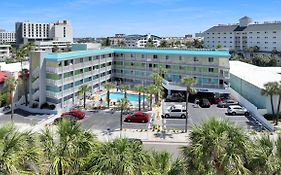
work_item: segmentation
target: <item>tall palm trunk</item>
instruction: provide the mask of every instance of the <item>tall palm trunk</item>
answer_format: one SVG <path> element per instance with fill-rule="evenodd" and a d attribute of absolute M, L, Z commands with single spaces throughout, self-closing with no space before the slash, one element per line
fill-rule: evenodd
<path fill-rule="evenodd" d="M 189 92 L 188 94 L 189 88 L 187 88 L 186 91 L 186 107 L 185 118 L 186 116 L 185 121 L 185 132 L 187 132 L 188 117 L 188 102 Z"/>
<path fill-rule="evenodd" d="M 273 97 L 274 96 L 270 95 L 270 99 L 272 111 L 273 118 L 276 120 L 276 119 L 274 108 L 273 101 Z"/>
<path fill-rule="evenodd" d="M 10 95 L 11 107 L 11 122 L 13 122 L 14 109 L 13 106 L 14 105 L 13 102 L 13 93 L 14 92 L 10 91 Z"/>
<path fill-rule="evenodd" d="M 152 98 L 153 98 L 152 94 L 150 94 L 150 110 L 152 110 Z"/>
<path fill-rule="evenodd" d="M 122 120 L 123 116 L 123 108 L 121 108 L 120 117 L 120 128 L 121 132 L 123 128 L 122 129 L 123 125 L 122 127 L 123 118 Z"/>
<path fill-rule="evenodd" d="M 85 110 L 86 100 L 86 92 L 84 92 L 83 95 L 83 103 L 84 101 L 83 106 Z"/>
<path fill-rule="evenodd" d="M 124 98 L 127 98 L 127 91 L 125 91 L 124 96 Z"/>
<path fill-rule="evenodd" d="M 108 89 L 107 94 L 107 106 L 109 109 L 110 99 L 110 91 Z"/>
<path fill-rule="evenodd" d="M 145 108 L 145 96 L 143 92 L 143 104 L 142 102 L 143 106 L 143 111 Z"/>
<path fill-rule="evenodd" d="M 24 90 L 25 102 L 25 106 L 29 105 L 28 104 L 28 93 L 27 88 L 28 90 L 27 85 L 27 77 L 26 77 L 22 80 L 24 80 Z M 22 76 L 26 76 L 28 75 L 24 75 Z"/>
<path fill-rule="evenodd" d="M 278 125 L 279 119 L 280 108 L 281 100 L 281 94 L 279 94 L 278 104 L 277 109 L 276 121 L 276 125 Z"/>
<path fill-rule="evenodd" d="M 141 109 L 141 93 L 139 91 L 139 96 L 138 100 L 139 106 L 139 112 Z"/>

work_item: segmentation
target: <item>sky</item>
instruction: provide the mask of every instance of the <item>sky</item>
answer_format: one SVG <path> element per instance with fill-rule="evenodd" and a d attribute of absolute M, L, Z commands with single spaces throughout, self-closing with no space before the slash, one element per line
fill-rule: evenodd
<path fill-rule="evenodd" d="M 61 19 L 65 19 L 70 20 L 74 31 L 74 37 L 98 37 L 113 36 L 117 33 L 134 34 L 145 34 L 149 33 L 161 36 L 183 36 L 186 34 L 193 34 L 197 32 L 204 31 L 213 26 L 218 24 L 237 23 L 239 19 L 244 16 L 248 16 L 259 22 L 266 21 L 281 20 L 281 14 L 280 10 L 281 4 L 281 0 L 188 0 L 1 0 L 0 5 L 0 27 L 9 31 L 15 31 L 15 22 L 21 21 L 44 22 L 54 22 Z"/>

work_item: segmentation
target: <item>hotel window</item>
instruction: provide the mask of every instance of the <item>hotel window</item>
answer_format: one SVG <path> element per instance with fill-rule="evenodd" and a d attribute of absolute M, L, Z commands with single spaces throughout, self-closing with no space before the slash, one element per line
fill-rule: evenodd
<path fill-rule="evenodd" d="M 182 60 L 182 56 L 179 56 L 179 60 L 181 61 Z"/>
<path fill-rule="evenodd" d="M 142 58 L 144 58 L 144 54 L 142 54 Z"/>
<path fill-rule="evenodd" d="M 134 64 L 135 63 L 131 62 L 131 66 L 134 66 Z"/>
<path fill-rule="evenodd" d="M 153 59 L 157 59 L 157 55 L 153 55 Z"/>
<path fill-rule="evenodd" d="M 214 68 L 209 68 L 209 72 L 214 72 Z"/>
<path fill-rule="evenodd" d="M 194 62 L 195 62 L 199 61 L 197 57 L 194 57 Z"/>
<path fill-rule="evenodd" d="M 166 65 L 166 69 L 170 69 L 171 67 L 171 65 Z"/>
<path fill-rule="evenodd" d="M 166 60 L 170 59 L 168 58 L 170 57 L 166 55 Z"/>
<path fill-rule="evenodd" d="M 133 58 L 133 54 L 131 54 L 131 58 Z"/>

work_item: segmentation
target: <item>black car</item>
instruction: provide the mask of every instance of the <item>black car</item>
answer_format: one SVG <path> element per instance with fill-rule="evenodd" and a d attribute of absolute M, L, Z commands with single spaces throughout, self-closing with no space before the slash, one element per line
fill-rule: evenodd
<path fill-rule="evenodd" d="M 208 99 L 204 98 L 200 100 L 199 105 L 200 107 L 205 108 L 209 108 L 211 105 L 210 101 Z"/>

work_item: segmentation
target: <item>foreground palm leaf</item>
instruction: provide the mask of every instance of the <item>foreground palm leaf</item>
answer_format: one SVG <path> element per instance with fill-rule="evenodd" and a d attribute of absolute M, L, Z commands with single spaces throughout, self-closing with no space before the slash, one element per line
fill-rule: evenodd
<path fill-rule="evenodd" d="M 30 166 L 35 163 L 37 159 L 38 155 L 37 150 L 35 145 L 35 141 L 32 136 L 33 135 L 29 132 L 20 132 L 15 129 L 14 125 L 7 125 L 4 127 L 0 128 L 0 174 L 20 174 L 24 172 L 32 174 L 32 170 L 35 174 L 35 170 Z"/>
<path fill-rule="evenodd" d="M 55 175 L 70 174 L 74 174 L 79 172 L 84 163 L 88 161 L 91 154 L 92 150 L 95 150 L 96 145 L 95 138 L 92 134 L 87 131 L 83 130 L 78 123 L 75 123 L 65 119 L 58 123 L 58 128 L 57 135 L 53 134 L 50 129 L 46 128 L 40 136 L 40 140 L 43 148 L 47 166 L 47 173 Z"/>

